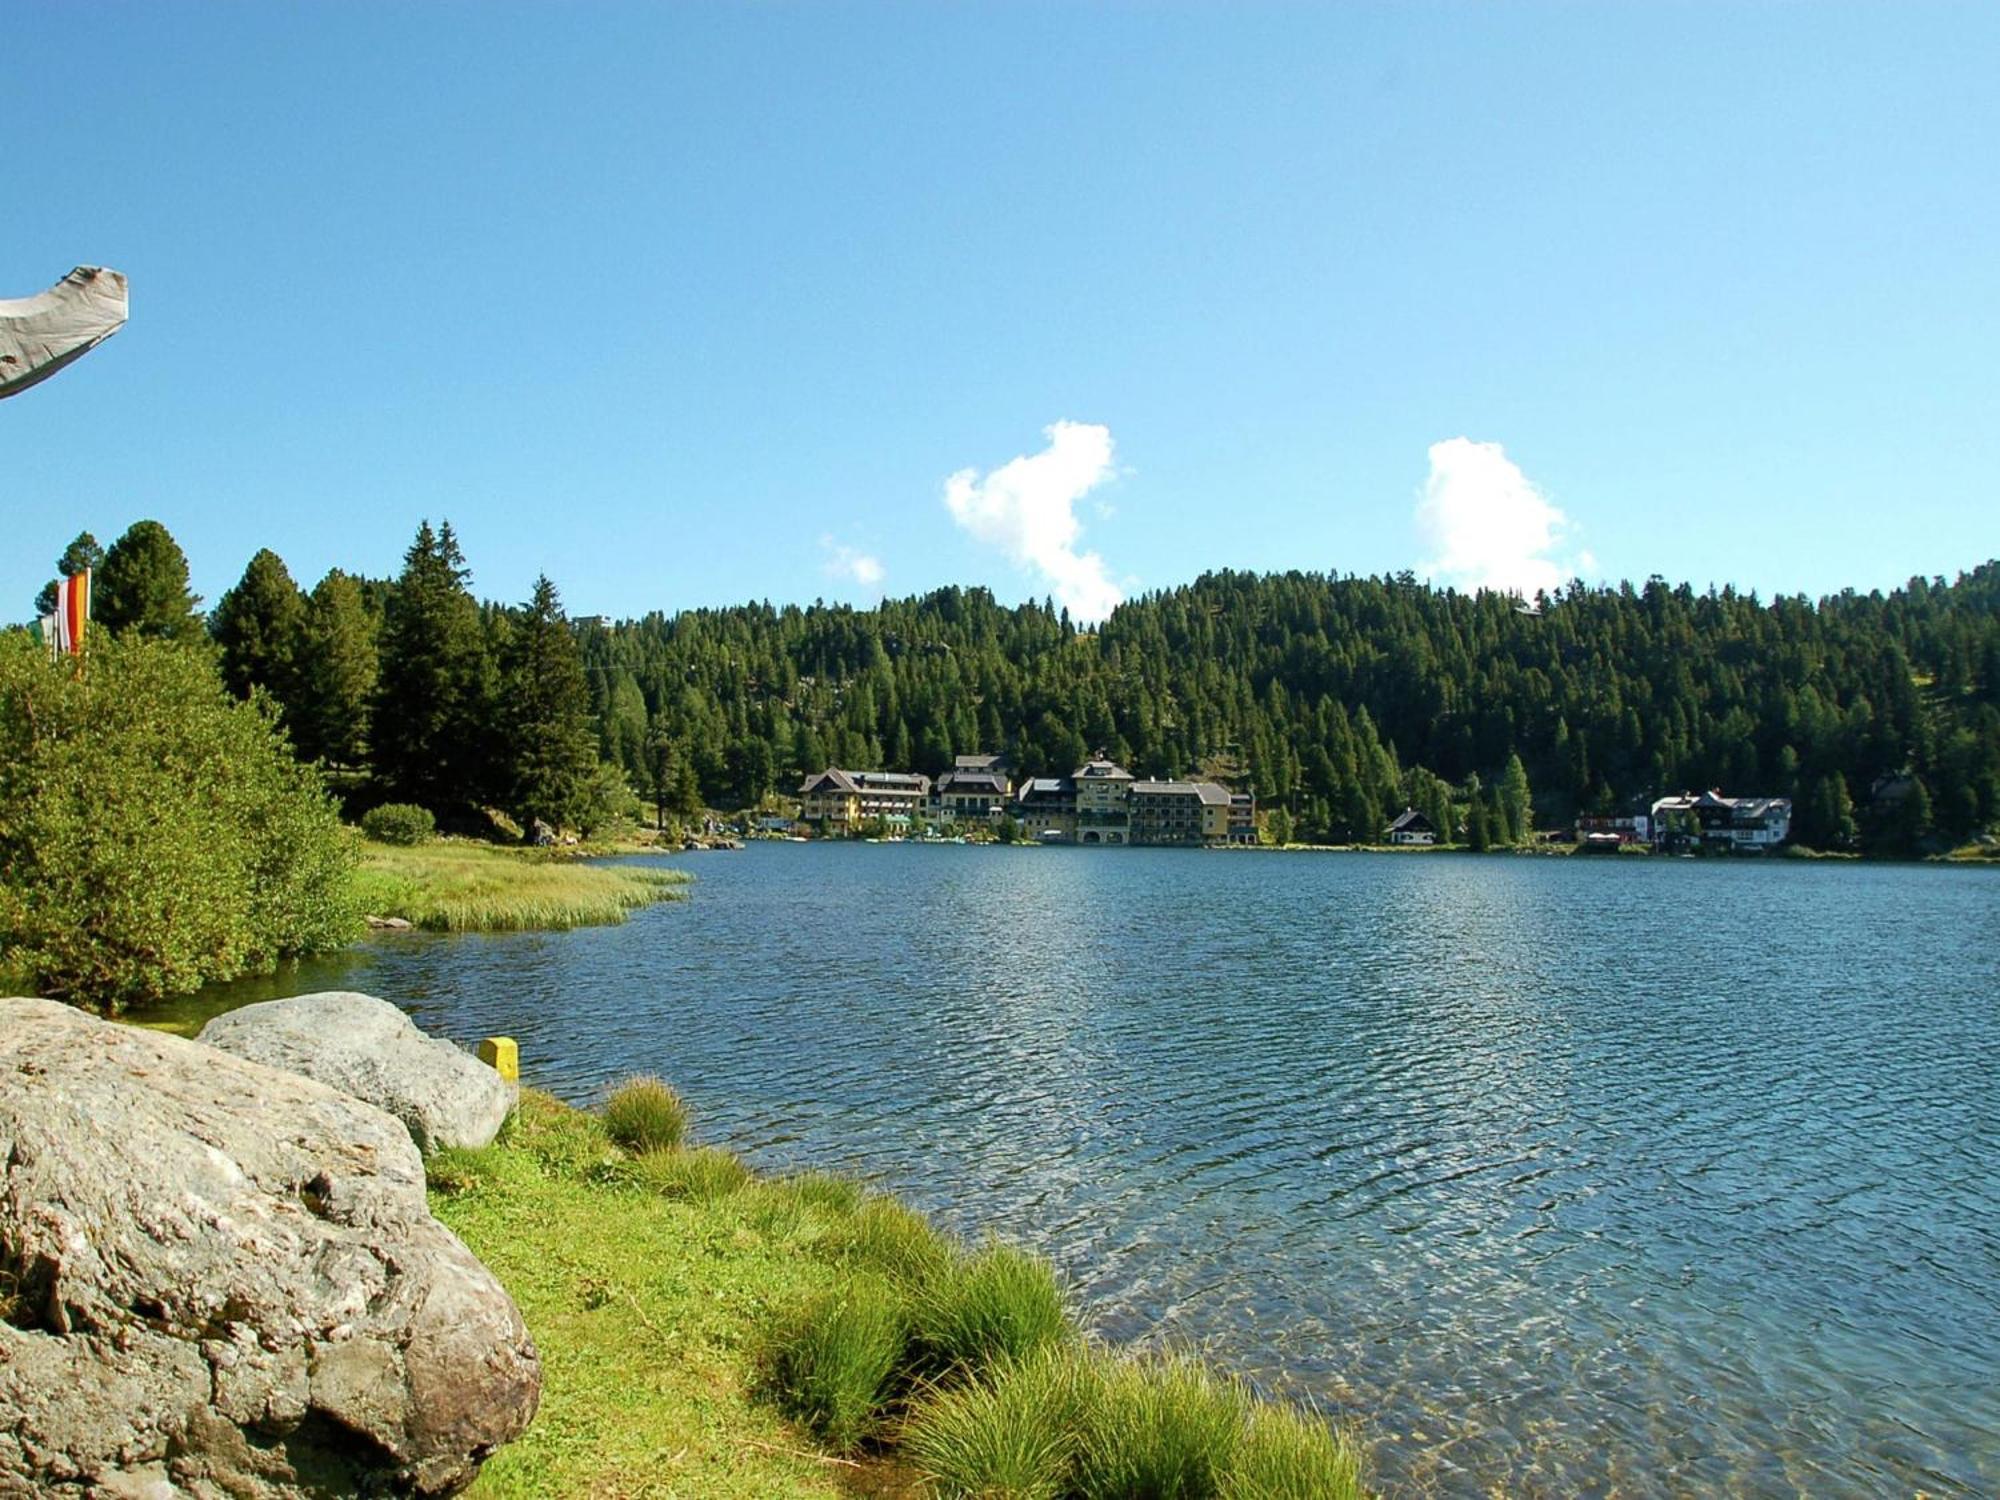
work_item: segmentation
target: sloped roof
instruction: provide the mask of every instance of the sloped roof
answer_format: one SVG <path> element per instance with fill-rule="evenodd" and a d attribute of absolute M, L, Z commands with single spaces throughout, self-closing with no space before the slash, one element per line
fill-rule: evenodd
<path fill-rule="evenodd" d="M 1407 808 L 1388 825 L 1387 831 L 1391 833 L 1406 831 L 1436 831 L 1435 826 L 1422 812 L 1413 808 Z"/>

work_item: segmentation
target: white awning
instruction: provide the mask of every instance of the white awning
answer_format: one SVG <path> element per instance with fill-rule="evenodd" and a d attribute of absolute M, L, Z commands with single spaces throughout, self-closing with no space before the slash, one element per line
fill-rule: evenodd
<path fill-rule="evenodd" d="M 78 267 L 48 291 L 24 299 L 0 299 L 0 398 L 10 397 L 52 375 L 117 331 L 127 321 L 127 278 L 120 272 L 98 267 Z"/>

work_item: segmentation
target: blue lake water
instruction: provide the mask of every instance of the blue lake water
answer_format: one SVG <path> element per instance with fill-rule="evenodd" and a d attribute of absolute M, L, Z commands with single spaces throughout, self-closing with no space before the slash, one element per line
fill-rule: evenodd
<path fill-rule="evenodd" d="M 1365 1432 L 1380 1485 L 1393 1494 L 2000 1494 L 2000 870 L 1812 864 L 780 844 L 670 860 L 697 872 L 690 901 L 644 911 L 626 926 L 560 935 L 388 939 L 209 1003 L 329 986 L 381 993 L 450 1037 L 517 1036 L 529 1080 L 582 1103 L 634 1070 L 668 1076 L 697 1106 L 700 1133 L 773 1170 L 812 1165 L 860 1172 L 973 1235 L 989 1230 L 1045 1248 L 1069 1274 L 1093 1325 L 1111 1338 L 1190 1345 Z"/>

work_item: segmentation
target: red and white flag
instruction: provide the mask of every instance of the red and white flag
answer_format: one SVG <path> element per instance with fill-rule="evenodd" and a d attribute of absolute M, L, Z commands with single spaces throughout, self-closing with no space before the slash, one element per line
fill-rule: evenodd
<path fill-rule="evenodd" d="M 91 571 L 87 569 L 57 582 L 55 610 L 39 622 L 40 633 L 52 656 L 64 654 L 82 655 L 85 629 L 90 616 Z"/>

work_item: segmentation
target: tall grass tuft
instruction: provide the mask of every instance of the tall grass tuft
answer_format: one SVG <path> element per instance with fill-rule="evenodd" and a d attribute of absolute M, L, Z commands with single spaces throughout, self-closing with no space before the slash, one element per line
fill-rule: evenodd
<path fill-rule="evenodd" d="M 775 1337 L 771 1363 L 774 1383 L 784 1407 L 835 1450 L 849 1451 L 874 1432 L 905 1345 L 906 1319 L 903 1298 L 890 1286 L 874 1278 L 855 1278 L 842 1289 L 821 1296 L 803 1306 Z"/>
<path fill-rule="evenodd" d="M 1251 1412 L 1249 1425 L 1221 1491 L 1222 1500 L 1362 1500 L 1361 1453 L 1352 1442 L 1312 1414 L 1286 1405 L 1259 1403 Z"/>
<path fill-rule="evenodd" d="M 940 1375 L 954 1370 L 976 1373 L 1006 1359 L 1020 1360 L 1044 1345 L 1067 1340 L 1072 1332 L 1062 1289 L 1051 1264 L 1042 1256 L 996 1243 L 930 1277 L 915 1293 L 918 1331 L 927 1371 Z"/>
<path fill-rule="evenodd" d="M 873 1269 L 907 1291 L 918 1293 L 949 1273 L 957 1256 L 955 1246 L 922 1215 L 892 1197 L 869 1195 L 829 1243 L 840 1259 Z"/>
<path fill-rule="evenodd" d="M 630 1175 L 637 1184 L 666 1198 L 706 1202 L 722 1198 L 746 1186 L 752 1174 L 740 1157 L 722 1148 L 706 1147 L 687 1150 L 656 1150 L 642 1154 L 632 1166 Z"/>
<path fill-rule="evenodd" d="M 611 1093 L 604 1110 L 604 1125 L 613 1140 L 637 1154 L 678 1148 L 685 1140 L 690 1112 L 682 1098 L 662 1080 L 653 1076 L 639 1076 L 627 1080 Z"/>
<path fill-rule="evenodd" d="M 804 1205 L 838 1216 L 851 1215 L 861 1206 L 865 1190 L 859 1181 L 822 1171 L 808 1171 L 781 1179 L 777 1185 L 791 1192 Z"/>
<path fill-rule="evenodd" d="M 1218 1495 L 1243 1442 L 1249 1401 L 1241 1385 L 1220 1379 L 1188 1357 L 1147 1360 L 1105 1360 L 1098 1366 L 1099 1387 L 1088 1409 L 1073 1475 L 1073 1493 L 1083 1500 L 1197 1500 Z"/>
<path fill-rule="evenodd" d="M 1096 1378 L 1083 1352 L 1071 1345 L 1048 1344 L 1022 1360 L 1001 1362 L 982 1379 L 935 1390 L 917 1403 L 902 1433 L 902 1449 L 939 1495 L 951 1497 L 988 1497 L 992 1500 L 1057 1500 L 1066 1493 L 1069 1473 Z"/>

